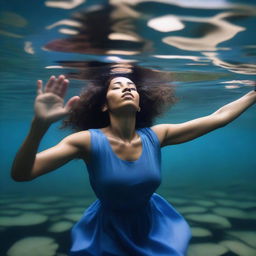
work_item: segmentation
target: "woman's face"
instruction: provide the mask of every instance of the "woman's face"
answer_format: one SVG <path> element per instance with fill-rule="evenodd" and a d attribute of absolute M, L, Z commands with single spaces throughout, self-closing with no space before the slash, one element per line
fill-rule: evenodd
<path fill-rule="evenodd" d="M 115 77 L 110 81 L 108 89 L 106 96 L 106 103 L 104 107 L 103 106 L 103 111 L 109 110 L 107 111 L 123 110 L 131 112 L 137 112 L 139 109 L 139 95 L 137 91 L 136 85 L 129 79 L 125 77 Z"/>

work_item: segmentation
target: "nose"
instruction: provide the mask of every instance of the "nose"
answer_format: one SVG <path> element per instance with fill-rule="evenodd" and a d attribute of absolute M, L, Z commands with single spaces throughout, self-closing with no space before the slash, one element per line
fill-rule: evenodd
<path fill-rule="evenodd" d="M 127 87 L 123 89 L 123 92 L 127 91 L 131 92 L 131 88 L 129 87 Z"/>

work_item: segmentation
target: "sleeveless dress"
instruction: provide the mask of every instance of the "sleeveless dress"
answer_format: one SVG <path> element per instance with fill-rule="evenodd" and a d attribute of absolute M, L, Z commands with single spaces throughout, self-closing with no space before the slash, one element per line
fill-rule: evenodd
<path fill-rule="evenodd" d="M 99 129 L 90 129 L 91 139 L 91 161 L 87 166 L 90 183 L 98 199 L 90 205 L 84 213 L 82 217 L 73 227 L 71 231 L 72 244 L 69 255 L 74 256 L 185 256 L 191 235 L 189 226 L 183 217 L 162 197 L 156 193 L 154 193 L 161 183 L 161 155 L 160 144 L 157 136 L 151 128 L 144 128 L 136 130 L 142 142 L 142 152 L 138 160 L 132 161 L 127 161 L 120 158 L 115 154 L 105 134 Z"/>

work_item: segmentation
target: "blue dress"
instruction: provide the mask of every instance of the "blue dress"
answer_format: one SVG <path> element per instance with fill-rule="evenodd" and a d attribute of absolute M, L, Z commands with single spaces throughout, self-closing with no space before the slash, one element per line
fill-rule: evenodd
<path fill-rule="evenodd" d="M 157 136 L 151 128 L 144 128 L 136 130 L 142 141 L 142 152 L 140 158 L 134 161 L 127 161 L 119 158 L 112 149 L 110 143 L 104 133 L 99 129 L 90 129 L 91 137 L 91 161 L 87 166 L 89 175 L 90 183 L 98 199 L 90 205 L 84 213 L 82 217 L 74 226 L 71 231 L 72 243 L 69 256 L 182 256 L 186 255 L 186 251 L 191 237 L 191 232 L 189 226 L 183 217 L 162 197 L 156 193 L 154 193 L 161 183 L 161 155 L 160 144 Z"/>

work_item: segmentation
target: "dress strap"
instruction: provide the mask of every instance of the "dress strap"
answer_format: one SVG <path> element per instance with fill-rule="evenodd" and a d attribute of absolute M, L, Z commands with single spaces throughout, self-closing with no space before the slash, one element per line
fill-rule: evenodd
<path fill-rule="evenodd" d="M 156 134 L 151 128 L 146 128 L 148 127 L 139 129 L 139 131 L 140 131 L 146 135 L 150 140 L 153 145 L 159 148 L 160 148 L 160 142 L 157 135 Z"/>
<path fill-rule="evenodd" d="M 100 154 L 100 148 L 102 148 L 104 141 L 102 141 L 100 131 L 97 129 L 88 129 L 88 130 L 90 133 L 90 155 L 91 163 L 94 162 L 95 157 Z"/>

